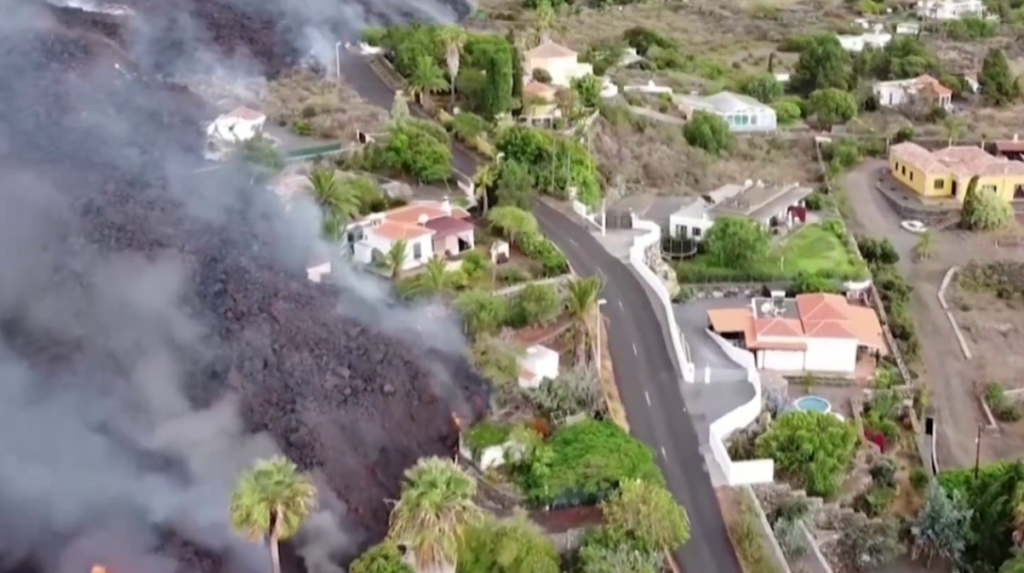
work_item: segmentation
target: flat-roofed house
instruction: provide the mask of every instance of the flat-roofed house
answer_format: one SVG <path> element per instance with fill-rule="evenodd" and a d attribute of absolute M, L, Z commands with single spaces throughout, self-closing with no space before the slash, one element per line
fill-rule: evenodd
<path fill-rule="evenodd" d="M 804 199 L 813 192 L 812 188 L 797 184 L 773 185 L 748 180 L 742 184 L 728 184 L 696 198 L 669 216 L 669 230 L 675 238 L 700 240 L 713 225 L 716 218 L 725 217 L 740 217 L 754 220 L 769 228 L 780 226 L 790 226 L 805 220 L 806 212 L 802 207 Z"/>
<path fill-rule="evenodd" d="M 1024 199 L 1024 162 L 1012 161 L 1005 157 L 997 157 L 976 146 L 953 146 L 932 152 L 912 142 L 905 142 L 891 146 L 889 154 L 889 166 L 891 174 L 899 183 L 923 198 L 955 198 L 962 202 L 972 178 L 978 177 L 978 191 L 993 192 L 1006 201 Z"/>

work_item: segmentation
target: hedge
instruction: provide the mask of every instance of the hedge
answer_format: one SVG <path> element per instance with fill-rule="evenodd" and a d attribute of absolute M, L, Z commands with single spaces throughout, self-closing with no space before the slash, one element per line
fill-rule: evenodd
<path fill-rule="evenodd" d="M 541 263 L 543 276 L 548 278 L 562 275 L 569 272 L 569 264 L 563 253 L 549 240 L 539 233 L 532 233 L 518 237 L 516 243 L 519 250 L 525 257 Z"/>

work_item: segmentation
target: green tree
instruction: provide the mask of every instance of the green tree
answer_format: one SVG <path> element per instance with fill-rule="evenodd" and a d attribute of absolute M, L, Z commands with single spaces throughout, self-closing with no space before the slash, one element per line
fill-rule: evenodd
<path fill-rule="evenodd" d="M 912 557 L 916 559 L 921 556 L 925 557 L 929 568 L 933 558 L 937 557 L 949 563 L 960 564 L 966 547 L 972 513 L 964 504 L 958 491 L 947 493 L 935 480 L 929 484 L 926 494 L 925 504 L 911 526 L 913 541 Z"/>
<path fill-rule="evenodd" d="M 1004 51 L 993 47 L 987 53 L 983 61 L 982 69 L 978 79 L 982 94 L 989 104 L 1000 106 L 1010 103 L 1018 99 L 1020 95 L 1019 86 L 1010 69 Z"/>
<path fill-rule="evenodd" d="M 473 177 L 474 189 L 476 196 L 482 203 L 482 215 L 486 218 L 488 214 L 490 200 L 489 195 L 494 189 L 498 179 L 500 166 L 494 163 L 479 166 L 476 171 Z"/>
<path fill-rule="evenodd" d="M 646 553 L 631 547 L 627 544 L 621 544 L 609 547 L 601 544 L 585 543 L 581 548 L 579 554 L 580 567 L 581 573 L 661 573 L 664 569 L 664 560 L 663 556 Z"/>
<path fill-rule="evenodd" d="M 591 74 L 589 74 L 571 81 L 571 88 L 575 91 L 579 98 L 579 102 L 586 108 L 596 108 L 600 102 L 601 82 L 598 78 Z"/>
<path fill-rule="evenodd" d="M 918 241 L 914 248 L 914 252 L 919 260 L 925 260 L 930 259 L 933 253 L 934 245 L 934 236 L 930 230 L 927 230 L 919 236 Z"/>
<path fill-rule="evenodd" d="M 394 171 L 411 176 L 424 183 L 440 182 L 448 179 L 452 172 L 452 152 L 447 138 L 442 139 L 430 130 L 433 126 L 428 127 L 424 122 L 410 119 L 389 126 L 387 139 L 381 146 L 372 148 L 366 158 L 368 170 Z"/>
<path fill-rule="evenodd" d="M 503 161 L 500 165 L 500 172 L 495 192 L 497 203 L 502 206 L 512 206 L 525 210 L 529 210 L 536 191 L 535 180 L 528 167 L 516 161 Z"/>
<path fill-rule="evenodd" d="M 492 119 L 512 109 L 513 73 L 512 57 L 514 52 L 511 45 L 497 37 L 500 42 L 493 43 L 487 50 L 486 63 L 484 67 L 486 79 L 484 86 L 481 107 L 482 114 L 487 118 Z"/>
<path fill-rule="evenodd" d="M 238 144 L 236 152 L 245 162 L 265 168 L 275 172 L 283 168 L 285 164 L 284 157 L 278 152 L 273 141 L 265 137 L 258 133 L 256 136 Z"/>
<path fill-rule="evenodd" d="M 842 532 L 835 544 L 834 554 L 845 565 L 844 570 L 854 573 L 865 573 L 876 571 L 889 564 L 904 552 L 904 545 L 899 537 L 899 525 L 895 520 L 888 518 L 869 520 L 860 514 L 853 514 L 846 517 L 843 523 L 837 529 Z"/>
<path fill-rule="evenodd" d="M 283 457 L 277 457 L 258 461 L 254 467 L 241 475 L 230 500 L 230 522 L 235 532 L 250 540 L 266 540 L 269 546 L 273 573 L 280 573 L 279 542 L 290 538 L 297 534 L 303 522 L 316 506 L 316 490 L 312 480 L 300 472 L 295 464 Z"/>
<path fill-rule="evenodd" d="M 464 539 L 466 531 L 482 519 L 482 512 L 474 503 L 477 487 L 476 481 L 451 460 L 437 457 L 421 458 L 415 466 L 406 470 L 399 499 L 391 513 L 388 537 L 394 543 L 404 545 L 412 552 L 414 564 L 418 570 L 435 570 L 458 565 L 458 550 Z"/>
<path fill-rule="evenodd" d="M 506 206 L 500 206 L 490 210 L 487 216 L 487 221 L 490 226 L 511 242 L 515 244 L 519 237 L 539 233 L 538 223 L 532 214 L 518 207 Z"/>
<path fill-rule="evenodd" d="M 772 107 L 776 113 L 778 123 L 784 125 L 796 122 L 801 119 L 802 115 L 801 109 L 799 104 L 793 101 L 780 101 L 773 104 Z"/>
<path fill-rule="evenodd" d="M 435 93 L 448 87 L 442 70 L 432 56 L 424 54 L 417 57 L 413 72 L 407 79 L 405 90 L 408 95 L 419 101 L 422 95 Z"/>
<path fill-rule="evenodd" d="M 508 305 L 506 299 L 500 296 L 494 295 L 486 291 L 476 289 L 463 292 L 454 300 L 453 305 L 462 318 L 467 333 L 474 337 L 484 334 L 493 333 L 505 323 L 508 317 Z"/>
<path fill-rule="evenodd" d="M 836 491 L 852 460 L 858 441 L 857 433 L 852 424 L 839 420 L 833 416 L 816 412 L 793 412 L 780 417 L 767 432 L 758 437 L 755 446 L 758 457 L 773 459 L 779 472 L 790 477 L 812 496 L 830 496 Z"/>
<path fill-rule="evenodd" d="M 406 563 L 394 543 L 384 542 L 370 548 L 351 564 L 349 568 L 349 573 L 415 573 L 414 569 Z"/>
<path fill-rule="evenodd" d="M 405 94 L 402 90 L 398 90 L 395 94 L 389 116 L 391 124 L 399 124 L 410 118 L 410 112 L 407 99 Z"/>
<path fill-rule="evenodd" d="M 466 39 L 466 35 L 464 30 L 457 26 L 445 26 L 439 32 L 439 37 L 445 47 L 445 57 L 450 80 L 451 107 L 455 108 L 455 81 L 459 72 L 461 61 L 461 52 Z"/>
<path fill-rule="evenodd" d="M 346 222 L 358 217 L 360 213 L 359 198 L 337 176 L 336 172 L 332 169 L 314 168 L 308 176 L 313 197 L 322 210 L 323 216 L 323 232 L 325 236 L 333 240 L 339 240 Z"/>
<path fill-rule="evenodd" d="M 574 118 L 580 105 L 580 97 L 577 90 L 571 89 L 561 89 L 556 92 L 555 97 L 555 103 L 563 118 L 570 119 Z"/>
<path fill-rule="evenodd" d="M 850 56 L 842 46 L 834 35 L 824 34 L 808 39 L 806 46 L 801 52 L 790 81 L 791 86 L 800 93 L 808 94 L 817 90 L 832 88 L 843 90 L 849 89 L 852 72 Z"/>
<path fill-rule="evenodd" d="M 596 341 L 599 316 L 598 304 L 603 284 L 600 278 L 594 277 L 589 277 L 584 279 L 576 279 L 569 283 L 567 289 L 565 303 L 566 312 L 573 322 L 574 354 L 577 365 L 581 366 L 586 363 Z"/>
<path fill-rule="evenodd" d="M 517 512 L 510 518 L 502 520 L 488 520 L 472 528 L 468 532 L 460 555 L 457 573 L 559 573 L 559 560 L 557 551 L 543 531 L 522 512 Z"/>
<path fill-rule="evenodd" d="M 697 111 L 683 128 L 683 134 L 686 140 L 691 146 L 702 149 L 712 155 L 719 155 L 723 152 L 729 150 L 733 144 L 734 138 L 727 123 L 720 117 L 710 113 Z"/>
<path fill-rule="evenodd" d="M 397 280 L 401 278 L 408 255 L 408 243 L 402 239 L 392 244 L 391 248 L 385 253 L 379 262 L 392 280 Z"/>
<path fill-rule="evenodd" d="M 475 339 L 471 348 L 471 362 L 479 373 L 493 384 L 501 393 L 506 394 L 518 390 L 519 366 L 519 353 L 517 348 L 505 341 L 489 335 L 480 335 Z"/>
<path fill-rule="evenodd" d="M 548 0 L 541 0 L 534 11 L 534 28 L 539 38 L 541 43 L 550 41 L 550 33 L 555 24 L 557 16 L 551 4 Z"/>
<path fill-rule="evenodd" d="M 552 285 L 540 284 L 528 284 L 515 295 L 512 312 L 513 322 L 517 325 L 524 326 L 538 324 L 547 324 L 555 320 L 564 308 L 556 288 Z"/>
<path fill-rule="evenodd" d="M 999 569 L 998 573 L 1024 573 L 1024 554 L 1019 553 L 1003 563 Z"/>
<path fill-rule="evenodd" d="M 686 543 L 690 536 L 690 524 L 685 510 L 675 502 L 670 492 L 660 484 L 649 483 L 639 480 L 625 480 L 610 498 L 602 504 L 602 513 L 609 529 L 614 535 L 631 540 L 631 545 L 651 554 L 661 554 L 674 551 Z"/>
<path fill-rule="evenodd" d="M 506 36 L 506 41 L 510 44 L 512 65 L 512 109 L 519 109 L 522 102 L 523 76 L 524 74 L 522 66 L 522 55 L 517 47 L 515 40 L 515 29 L 510 29 Z"/>
<path fill-rule="evenodd" d="M 808 101 L 809 107 L 815 115 L 819 123 L 828 126 L 845 123 L 855 117 L 857 112 L 857 103 L 852 94 L 838 89 L 827 88 L 815 91 L 811 93 Z"/>
<path fill-rule="evenodd" d="M 739 270 L 752 267 L 762 261 L 769 251 L 769 239 L 763 227 L 755 221 L 749 219 L 725 217 L 716 219 L 715 223 L 705 235 L 704 244 L 707 255 L 718 267 Z"/>
<path fill-rule="evenodd" d="M 451 285 L 449 280 L 445 262 L 442 258 L 435 256 L 428 261 L 423 272 L 411 278 L 410 282 L 405 289 L 405 294 L 412 297 L 429 296 L 435 296 L 448 290 Z"/>
<path fill-rule="evenodd" d="M 772 102 L 783 95 L 784 91 L 782 84 L 771 74 L 763 74 L 749 77 L 742 81 L 740 88 L 743 93 L 758 100 L 763 103 L 768 104 Z"/>
<path fill-rule="evenodd" d="M 977 188 L 979 179 L 976 175 L 969 182 L 962 209 L 962 223 L 968 229 L 978 231 L 991 231 L 1003 229 L 1011 225 L 1014 221 L 1014 214 L 1012 206 L 1001 198 L 995 191 Z"/>
<path fill-rule="evenodd" d="M 876 77 L 883 79 L 895 80 L 911 78 L 926 74 L 933 74 L 938 75 L 940 71 L 940 64 L 936 55 L 925 46 L 919 39 L 912 36 L 898 35 L 881 51 Z"/>

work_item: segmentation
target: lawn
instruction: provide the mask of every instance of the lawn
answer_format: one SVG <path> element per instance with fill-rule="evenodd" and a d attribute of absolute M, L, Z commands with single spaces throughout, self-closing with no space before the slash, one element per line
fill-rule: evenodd
<path fill-rule="evenodd" d="M 780 244 L 774 244 L 768 256 L 761 262 L 749 268 L 740 270 L 736 269 L 720 268 L 702 255 L 680 264 L 676 269 L 680 283 L 750 282 L 791 280 L 801 275 L 835 279 L 851 280 L 865 278 L 869 275 L 866 266 L 850 251 L 841 235 L 845 230 L 836 223 L 827 222 L 808 225 L 788 237 Z"/>

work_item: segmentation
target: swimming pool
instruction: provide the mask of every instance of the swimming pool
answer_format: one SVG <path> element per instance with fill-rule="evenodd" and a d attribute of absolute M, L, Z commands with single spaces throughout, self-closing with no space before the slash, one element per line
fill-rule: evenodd
<path fill-rule="evenodd" d="M 799 398 L 794 402 L 794 406 L 801 411 L 806 411 L 824 413 L 830 413 L 832 408 L 830 402 L 826 399 L 822 397 L 813 395 Z"/>

